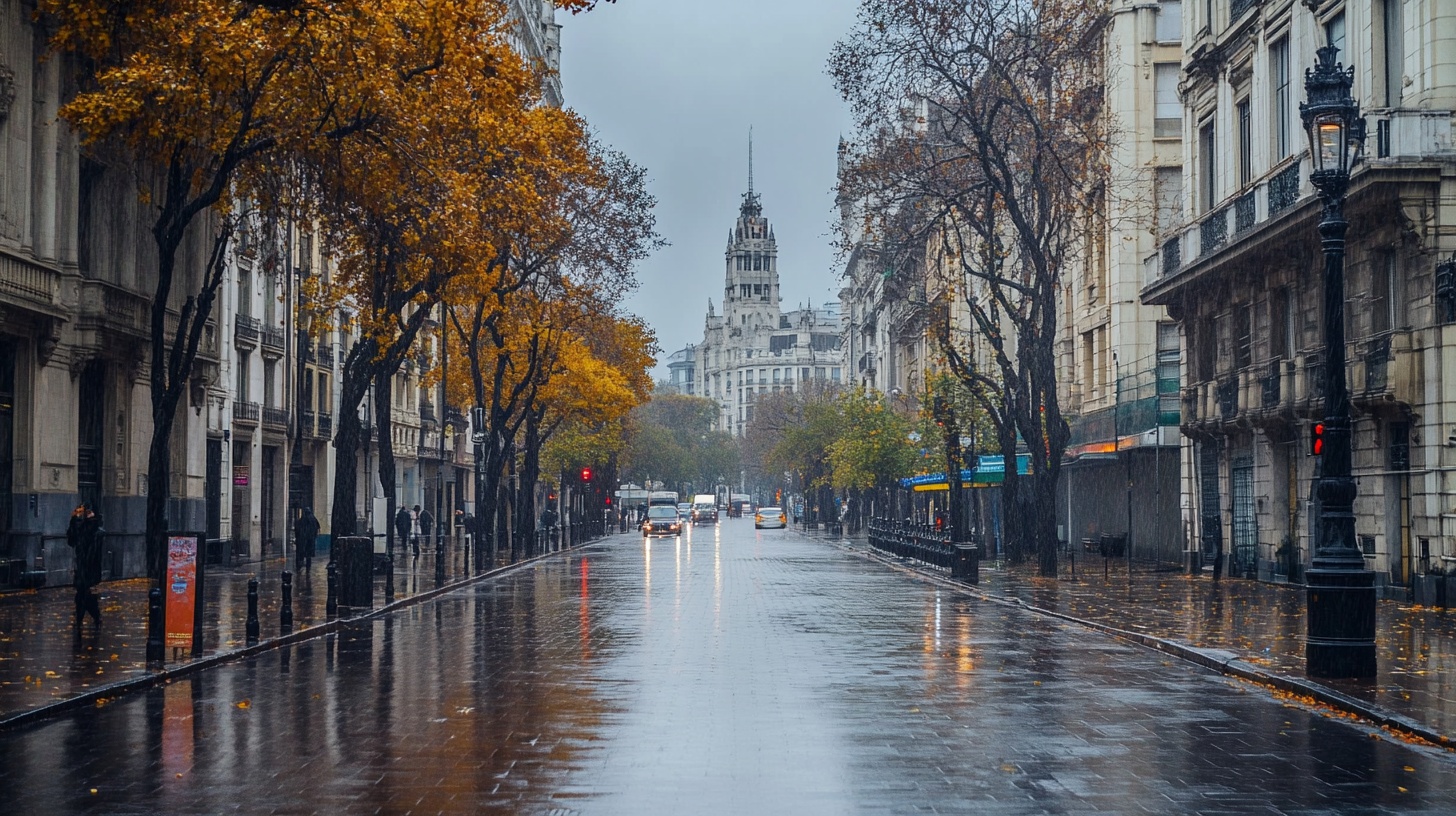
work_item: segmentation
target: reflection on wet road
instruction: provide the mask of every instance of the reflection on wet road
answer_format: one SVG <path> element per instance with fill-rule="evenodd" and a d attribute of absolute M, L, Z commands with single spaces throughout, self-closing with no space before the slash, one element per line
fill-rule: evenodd
<path fill-rule="evenodd" d="M 755 531 L 746 520 L 728 520 L 678 539 L 623 536 L 327 637 L 198 674 L 164 687 L 0 737 L 0 795 L 11 813 L 399 812 L 646 813 L 1120 812 L 1456 812 L 1456 764 L 1440 753 L 1276 701 L 1266 693 L 1063 623 L 976 602 L 787 531 Z"/>

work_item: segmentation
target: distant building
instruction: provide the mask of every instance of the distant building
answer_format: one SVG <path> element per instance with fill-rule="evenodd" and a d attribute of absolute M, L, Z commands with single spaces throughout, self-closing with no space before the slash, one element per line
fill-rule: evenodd
<path fill-rule="evenodd" d="M 696 346 L 692 343 L 684 348 L 669 355 L 668 361 L 669 375 L 667 383 L 672 392 L 685 395 L 694 396 L 698 395 L 696 375 Z"/>
<path fill-rule="evenodd" d="M 555 20 L 556 7 L 553 0 L 510 0 L 510 11 L 517 24 L 508 39 L 516 52 L 550 72 L 543 83 L 543 102 L 554 107 L 561 107 L 564 100 L 559 72 L 560 66 L 560 26 Z"/>
<path fill-rule="evenodd" d="M 793 390 L 811 381 L 843 383 L 842 323 L 838 303 L 781 313 L 776 238 L 752 185 L 752 175 L 725 251 L 725 288 L 721 315 L 709 301 L 703 341 L 697 348 L 698 394 L 717 400 L 721 408 L 716 429 L 741 436 L 752 418 L 755 399 L 762 394 Z"/>

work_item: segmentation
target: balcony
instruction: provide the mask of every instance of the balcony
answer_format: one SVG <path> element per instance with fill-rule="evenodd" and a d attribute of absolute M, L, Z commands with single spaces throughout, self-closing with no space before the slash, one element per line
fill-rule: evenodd
<path fill-rule="evenodd" d="M 1262 404 L 1264 408 L 1275 408 L 1281 403 L 1283 395 L 1283 384 L 1284 362 L 1281 358 L 1269 361 L 1267 369 L 1261 378 L 1262 390 Z"/>
<path fill-rule="evenodd" d="M 1228 232 L 1228 208 L 1224 207 L 1214 212 L 1203 220 L 1199 225 L 1200 245 L 1200 257 L 1213 254 L 1227 242 Z"/>
<path fill-rule="evenodd" d="M 332 438 L 333 431 L 332 418 L 332 414 L 328 412 L 319 412 L 316 416 L 316 432 L 319 437 L 325 439 Z"/>
<path fill-rule="evenodd" d="M 263 426 L 268 429 L 286 431 L 290 421 L 290 413 L 285 409 L 269 407 L 263 407 L 261 410 L 261 417 Z"/>
<path fill-rule="evenodd" d="M 434 403 L 427 401 L 422 401 L 419 406 L 419 414 L 422 421 L 429 422 L 435 422 L 437 418 Z"/>
<path fill-rule="evenodd" d="M 1235 200 L 1234 207 L 1234 218 L 1235 222 L 1234 231 L 1235 237 L 1240 237 L 1252 229 L 1256 222 L 1256 193 L 1252 190 Z"/>
<path fill-rule="evenodd" d="M 261 333 L 261 325 L 257 319 L 247 315 L 239 314 L 235 316 L 235 338 L 239 343 L 252 347 L 257 346 Z"/>
<path fill-rule="evenodd" d="M 327 370 L 334 370 L 334 353 L 331 345 L 317 345 L 315 352 L 315 363 L 321 368 Z"/>
<path fill-rule="evenodd" d="M 257 425 L 260 418 L 260 407 L 257 403 L 244 401 L 235 401 L 232 406 L 233 424 L 240 424 Z"/>
<path fill-rule="evenodd" d="M 1232 201 L 1167 237 L 1159 250 L 1162 261 L 1156 265 L 1161 280 L 1175 275 L 1187 264 L 1209 257 L 1255 232 L 1260 224 L 1291 208 L 1299 200 L 1301 177 L 1301 161 L 1295 160 L 1260 181 Z"/>
<path fill-rule="evenodd" d="M 1325 391 L 1325 378 L 1324 351 L 1323 349 L 1306 354 L 1304 359 L 1305 389 L 1305 398 L 1316 404 L 1316 408 L 1323 402 Z"/>
<path fill-rule="evenodd" d="M 270 326 L 263 326 L 260 331 L 261 335 L 262 346 L 265 352 L 274 351 L 276 356 L 281 356 L 285 348 L 284 332 L 281 328 Z"/>
<path fill-rule="evenodd" d="M 1229 8 L 1229 21 L 1230 25 L 1235 23 L 1252 9 L 1256 7 L 1260 4 L 1260 0 L 1231 0 Z"/>
<path fill-rule="evenodd" d="M 1233 420 L 1239 411 L 1239 380 L 1237 375 L 1230 375 L 1217 383 L 1216 390 L 1216 397 L 1220 417 L 1227 422 Z"/>

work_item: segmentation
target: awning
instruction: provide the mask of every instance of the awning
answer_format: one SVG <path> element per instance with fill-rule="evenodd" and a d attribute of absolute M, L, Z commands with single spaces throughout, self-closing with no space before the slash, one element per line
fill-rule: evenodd
<path fill-rule="evenodd" d="M 1004 480 L 1005 472 L 1005 461 L 1003 456 L 979 456 L 974 469 L 963 469 L 960 474 L 963 487 L 987 487 L 1001 484 Z M 901 479 L 901 486 L 917 491 L 932 491 L 948 489 L 947 480 L 944 472 L 938 472 Z M 1029 454 L 1017 455 L 1017 471 L 1019 475 L 1027 475 L 1029 471 Z"/>

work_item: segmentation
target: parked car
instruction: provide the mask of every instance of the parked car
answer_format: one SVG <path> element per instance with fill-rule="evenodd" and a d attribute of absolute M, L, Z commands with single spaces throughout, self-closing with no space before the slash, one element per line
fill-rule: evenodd
<path fill-rule="evenodd" d="M 667 505 L 657 505 L 648 507 L 647 516 L 642 525 L 643 536 L 661 535 L 674 536 L 680 534 L 682 523 L 675 506 Z"/>
<path fill-rule="evenodd" d="M 759 509 L 755 515 L 755 529 L 774 528 L 785 528 L 787 524 L 784 511 L 777 507 L 765 507 Z"/>

